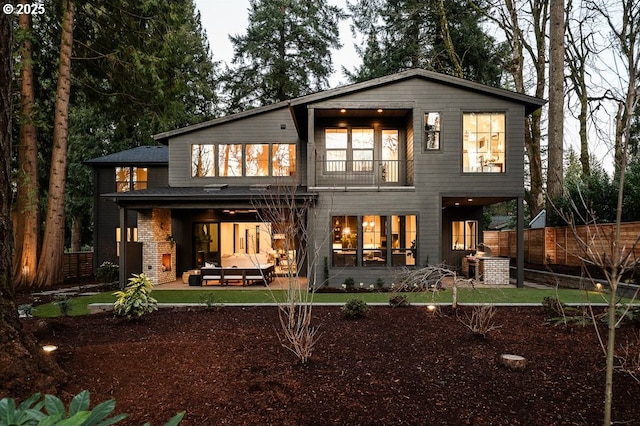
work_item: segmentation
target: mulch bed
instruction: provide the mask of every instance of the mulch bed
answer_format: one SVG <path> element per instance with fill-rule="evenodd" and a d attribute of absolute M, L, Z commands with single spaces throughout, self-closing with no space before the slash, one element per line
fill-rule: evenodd
<path fill-rule="evenodd" d="M 160 310 L 137 321 L 128 321 L 105 314 L 81 317 L 24 320 L 26 328 L 34 332 L 40 342 L 58 344 L 59 350 L 53 354 L 70 378 L 60 395 L 66 403 L 80 390 L 89 389 L 93 404 L 115 397 L 117 411 L 131 414 L 124 425 L 140 425 L 147 421 L 160 426 L 178 411 L 187 410 L 182 425 L 460 425 L 587 425 L 602 424 L 604 380 L 604 357 L 593 327 L 558 327 L 547 324 L 540 308 L 497 308 L 496 323 L 502 326 L 482 340 L 471 334 L 448 307 L 434 315 L 419 307 L 397 308 L 373 307 L 365 319 L 347 320 L 338 307 L 314 307 L 314 324 L 320 328 L 320 337 L 308 365 L 301 365 L 290 351 L 281 346 L 276 333 L 279 318 L 275 307 L 226 308 L 185 311 Z M 627 374 L 615 372 L 613 419 L 628 424 L 640 424 L 640 384 Z M 529 364 L 523 372 L 502 367 L 497 360 L 503 352 L 524 356 Z M 618 342 L 637 341 L 638 329 L 627 325 L 618 331 Z"/>

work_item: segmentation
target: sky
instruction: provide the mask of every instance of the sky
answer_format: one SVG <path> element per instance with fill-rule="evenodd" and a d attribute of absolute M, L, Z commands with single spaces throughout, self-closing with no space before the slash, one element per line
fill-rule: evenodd
<path fill-rule="evenodd" d="M 207 34 L 214 60 L 229 64 L 233 56 L 233 47 L 227 36 L 231 35 L 245 34 L 248 23 L 248 16 L 249 0 L 194 0 L 195 5 L 200 11 L 202 24 Z M 339 51 L 333 51 L 332 56 L 335 73 L 330 77 L 330 86 L 333 87 L 348 82 L 341 72 L 341 67 L 344 66 L 351 70 L 361 63 L 355 50 L 348 21 L 344 20 L 339 26 L 340 36 L 343 46 Z M 329 4 L 345 8 L 346 0 L 329 0 Z"/>

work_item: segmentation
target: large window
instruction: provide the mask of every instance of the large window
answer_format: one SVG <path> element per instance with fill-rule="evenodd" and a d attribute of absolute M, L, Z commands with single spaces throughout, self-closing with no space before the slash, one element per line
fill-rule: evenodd
<path fill-rule="evenodd" d="M 326 162 L 326 171 L 330 172 L 341 171 L 345 171 L 346 169 L 348 142 L 348 134 L 347 129 L 337 128 L 339 129 L 326 129 L 325 134 Z"/>
<path fill-rule="evenodd" d="M 352 147 L 353 171 L 360 172 L 369 172 L 373 171 L 374 143 L 374 133 L 372 128 L 354 128 L 352 131 Z"/>
<path fill-rule="evenodd" d="M 191 155 L 192 161 L 192 177 L 208 177 L 215 176 L 215 145 L 209 144 L 202 144 L 200 145 L 192 145 L 192 151 Z"/>
<path fill-rule="evenodd" d="M 269 176 L 269 144 L 247 144 L 245 147 L 245 176 Z"/>
<path fill-rule="evenodd" d="M 140 167 L 116 167 L 115 171 L 116 177 L 116 192 L 127 192 L 133 190 L 147 189 L 147 177 L 148 169 Z"/>
<path fill-rule="evenodd" d="M 239 144 L 220 144 L 218 147 L 218 168 L 220 176 L 231 177 L 242 176 L 242 165 L 243 145 Z"/>
<path fill-rule="evenodd" d="M 337 267 L 362 266 L 367 267 L 378 266 L 382 267 L 391 266 L 410 266 L 416 264 L 417 248 L 417 228 L 415 215 L 394 215 L 390 216 L 382 215 L 365 215 L 361 216 L 332 216 L 333 237 L 332 252 L 332 266 Z"/>
<path fill-rule="evenodd" d="M 333 266 L 357 266 L 357 255 L 358 235 L 357 216 L 335 216 L 332 218 L 333 228 L 333 243 L 332 248 Z"/>
<path fill-rule="evenodd" d="M 273 176 L 294 176 L 296 169 L 296 158 L 295 145 L 291 144 L 272 144 L 272 172 Z"/>
<path fill-rule="evenodd" d="M 476 248 L 478 231 L 478 222 L 474 220 L 467 220 L 463 221 L 452 221 L 452 250 L 475 250 Z"/>
<path fill-rule="evenodd" d="M 204 177 L 233 177 L 294 176 L 296 172 L 296 144 L 277 143 L 271 144 L 263 143 L 261 144 L 197 144 L 191 146 L 191 176 L 199 178 Z"/>
<path fill-rule="evenodd" d="M 416 265 L 417 253 L 417 223 L 415 215 L 399 216 L 394 215 L 391 219 L 391 236 L 392 258 L 392 266 L 411 266 Z"/>
<path fill-rule="evenodd" d="M 399 132 L 395 129 L 391 130 L 382 130 L 382 157 L 381 155 L 382 164 L 383 182 L 399 182 Z"/>
<path fill-rule="evenodd" d="M 463 172 L 501 173 L 505 171 L 505 113 L 465 113 L 463 117 Z"/>

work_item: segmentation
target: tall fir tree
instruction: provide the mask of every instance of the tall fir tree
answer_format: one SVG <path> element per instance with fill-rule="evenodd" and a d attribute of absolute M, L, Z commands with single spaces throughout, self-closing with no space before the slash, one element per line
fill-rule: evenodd
<path fill-rule="evenodd" d="M 499 86 L 501 82 L 503 66 L 508 53 L 505 46 L 497 42 L 483 30 L 482 25 L 485 16 L 477 8 L 469 7 L 466 0 L 452 0 L 444 2 L 440 0 L 358 0 L 348 3 L 348 8 L 353 18 L 352 31 L 355 37 L 364 36 L 366 40 L 365 49 L 355 47 L 363 60 L 363 64 L 354 70 L 342 70 L 351 81 L 361 81 L 413 68 L 422 68 L 451 75 L 460 76 L 460 68 L 463 77 L 480 83 Z"/>
<path fill-rule="evenodd" d="M 90 244 L 91 204 L 90 170 L 81 163 L 85 160 L 135 146 L 153 143 L 152 134 L 213 118 L 218 110 L 216 69 L 193 0 L 129 2 L 122 0 L 89 2 L 78 3 L 74 19 L 73 74 L 69 103 L 68 146 L 65 154 L 67 163 L 64 202 L 64 222 L 56 226 L 66 228 L 64 246 L 69 246 L 71 233 L 76 249 L 79 243 Z M 53 193 L 48 191 L 52 152 L 53 120 L 52 113 L 56 99 L 57 59 L 61 34 L 62 5 L 55 2 L 46 14 L 34 16 L 33 33 L 33 63 L 35 102 L 34 119 L 38 135 L 38 159 L 41 191 L 35 199 L 44 200 Z M 54 284 L 61 278 L 49 273 L 37 280 L 39 286 Z M 63 258 L 57 240 L 55 251 L 45 253 L 49 258 Z M 16 128 L 27 121 L 14 118 Z M 28 286 L 36 283 L 21 280 L 20 285 Z M 85 238 L 77 238 L 77 232 L 81 232 Z M 16 247 L 23 244 L 20 240 L 15 240 Z M 16 162 L 15 170 L 24 166 Z"/>
<path fill-rule="evenodd" d="M 340 48 L 338 23 L 345 16 L 340 8 L 328 5 L 327 0 L 307 1 L 285 0 L 250 0 L 249 23 L 246 34 L 229 36 L 235 50 L 232 65 L 225 72 L 223 80 L 228 112 L 235 112 L 245 109 L 293 98 L 326 88 L 333 68 L 330 50 Z"/>

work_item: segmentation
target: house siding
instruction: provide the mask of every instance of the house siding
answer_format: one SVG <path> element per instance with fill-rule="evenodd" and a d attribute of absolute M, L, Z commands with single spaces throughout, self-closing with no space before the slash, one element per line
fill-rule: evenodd
<path fill-rule="evenodd" d="M 120 226 L 119 207 L 110 199 L 102 197 L 101 194 L 112 193 L 116 191 L 115 174 L 115 165 L 94 167 L 94 267 L 95 269 L 105 261 L 118 263 L 117 248 L 115 243 L 116 235 L 116 229 Z M 148 188 L 167 187 L 168 173 L 167 165 L 161 166 L 148 166 L 147 184 Z M 127 227 L 137 227 L 137 213 L 133 211 L 127 211 Z M 138 166 L 138 164 L 123 164 L 120 166 Z"/>
<path fill-rule="evenodd" d="M 405 215 L 414 214 L 418 216 L 418 251 L 417 266 L 445 262 L 456 268 L 460 266 L 461 254 L 450 250 L 451 221 L 456 215 L 442 213 L 442 196 L 467 196 L 471 197 L 494 196 L 514 198 L 524 195 L 524 105 L 419 79 L 414 79 L 313 104 L 315 110 L 326 108 L 387 108 L 412 106 L 414 114 L 397 122 L 405 127 L 402 140 L 406 146 L 409 171 L 414 183 L 403 190 L 385 191 L 335 191 L 322 193 L 318 202 L 319 218 L 324 227 L 320 227 L 315 234 L 316 241 L 323 241 L 333 215 Z M 506 112 L 506 157 L 504 173 L 462 173 L 463 146 L 462 133 L 463 116 L 464 112 Z M 356 276 L 368 286 L 381 276 L 389 284 L 401 268 L 332 267 L 330 261 L 330 285 L 337 286 L 348 276 Z M 424 151 L 423 113 L 433 111 L 441 113 L 441 141 L 439 150 Z M 331 122 L 316 121 L 313 145 L 316 152 L 323 149 L 324 128 Z M 463 212 L 467 219 L 482 222 L 482 208 L 478 208 Z M 331 259 L 331 242 L 329 241 L 321 253 Z"/>

